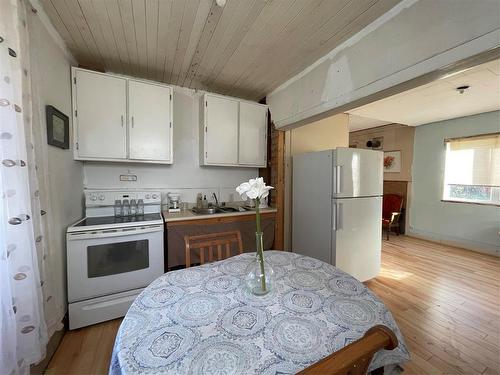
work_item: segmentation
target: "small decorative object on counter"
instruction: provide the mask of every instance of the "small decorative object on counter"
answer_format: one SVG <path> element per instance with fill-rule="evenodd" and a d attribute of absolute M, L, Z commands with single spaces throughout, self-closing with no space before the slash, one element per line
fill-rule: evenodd
<path fill-rule="evenodd" d="M 261 227 L 260 208 L 260 202 L 266 198 L 269 194 L 269 190 L 274 188 L 270 186 L 266 186 L 265 181 L 261 178 L 252 179 L 239 185 L 236 190 L 240 195 L 243 200 L 251 199 L 254 203 L 256 214 L 256 256 L 255 261 L 250 263 L 246 270 L 246 284 L 252 294 L 259 295 L 265 295 L 269 293 L 274 285 L 274 272 L 271 266 L 265 262 L 264 258 L 263 241 L 263 235 Z"/>

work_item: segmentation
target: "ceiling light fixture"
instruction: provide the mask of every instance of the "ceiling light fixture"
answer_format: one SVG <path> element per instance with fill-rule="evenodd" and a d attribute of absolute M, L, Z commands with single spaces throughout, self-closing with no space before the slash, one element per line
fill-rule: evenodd
<path fill-rule="evenodd" d="M 216 0 L 216 4 L 220 7 L 224 7 L 226 3 L 226 0 Z"/>
<path fill-rule="evenodd" d="M 461 94 L 464 94 L 470 87 L 469 85 L 462 85 L 464 86 L 460 86 L 455 89 Z"/>

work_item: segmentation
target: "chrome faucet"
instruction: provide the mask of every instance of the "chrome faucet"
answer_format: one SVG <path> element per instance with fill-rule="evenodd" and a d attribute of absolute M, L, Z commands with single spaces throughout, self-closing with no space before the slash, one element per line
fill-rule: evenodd
<path fill-rule="evenodd" d="M 216 207 L 219 207 L 219 204 L 218 199 L 216 193 L 213 193 L 212 195 L 215 201 L 216 205 Z"/>

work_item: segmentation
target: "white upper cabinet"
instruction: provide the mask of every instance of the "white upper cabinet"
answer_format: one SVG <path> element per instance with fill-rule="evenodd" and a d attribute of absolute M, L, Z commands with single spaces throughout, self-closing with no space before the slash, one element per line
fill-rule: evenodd
<path fill-rule="evenodd" d="M 126 138 L 127 134 L 126 123 L 127 110 L 126 91 L 127 80 L 113 76 L 81 70 L 74 70 L 73 81 L 73 103 L 74 109 L 73 113 L 75 128 L 75 157 L 79 159 L 127 159 L 127 143 Z"/>
<path fill-rule="evenodd" d="M 171 88 L 167 86 L 151 84 L 133 80 L 129 80 L 129 135 L 130 159 L 171 162 L 172 158 L 172 109 L 171 103 L 172 93 Z"/>
<path fill-rule="evenodd" d="M 171 87 L 150 82 L 131 79 L 124 77 L 73 68 L 73 87 L 74 156 L 76 160 L 123 161 L 160 163 L 169 164 L 173 162 L 173 156 L 172 135 L 173 131 L 172 116 L 172 91 Z"/>
<path fill-rule="evenodd" d="M 200 165 L 255 167 L 266 167 L 267 141 L 267 106 L 211 94 L 205 94 L 203 100 L 202 120 L 200 124 Z"/>
<path fill-rule="evenodd" d="M 239 117 L 239 164 L 247 166 L 266 167 L 267 141 L 267 106 L 263 105 L 246 102 L 240 102 Z"/>
<path fill-rule="evenodd" d="M 201 156 L 202 164 L 211 165 L 219 165 L 234 166 L 238 164 L 238 101 L 208 94 L 204 96 L 204 127 L 201 129 L 204 134 L 201 139 L 204 139 L 203 151 Z"/>

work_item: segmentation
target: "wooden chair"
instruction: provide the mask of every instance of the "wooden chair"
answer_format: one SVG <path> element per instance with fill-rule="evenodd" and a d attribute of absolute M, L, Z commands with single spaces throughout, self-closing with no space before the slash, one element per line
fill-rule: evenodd
<path fill-rule="evenodd" d="M 389 240 L 389 233 L 393 227 L 397 228 L 396 229 L 396 234 L 399 235 L 399 222 L 401 215 L 403 199 L 400 195 L 394 194 L 383 194 L 382 220 L 382 228 L 387 230 L 386 231 L 387 240 Z"/>
<path fill-rule="evenodd" d="M 390 328 L 383 325 L 378 325 L 369 329 L 362 338 L 356 341 L 303 370 L 298 374 L 305 375 L 365 375 L 369 365 L 375 353 L 381 349 L 392 350 L 397 347 L 398 343 L 397 338 Z M 377 369 L 371 373 L 383 374 L 383 369 Z"/>
<path fill-rule="evenodd" d="M 230 231 L 228 232 L 213 233 L 201 235 L 189 236 L 184 236 L 185 248 L 185 254 L 186 268 L 191 267 L 191 251 L 195 250 L 199 250 L 200 265 L 205 263 L 205 251 L 208 251 L 208 261 L 210 262 L 214 261 L 214 250 L 217 249 L 217 261 L 231 257 L 231 245 L 236 244 L 239 255 L 243 253 L 243 249 L 241 235 L 239 231 Z"/>

